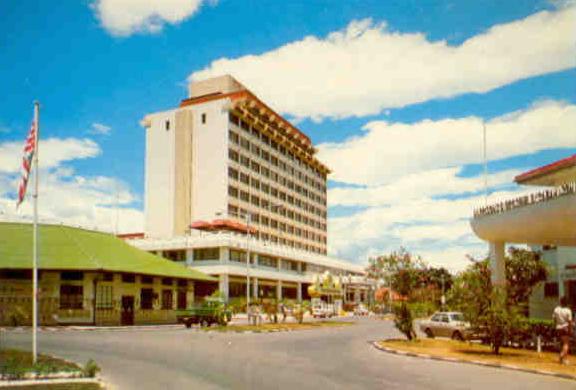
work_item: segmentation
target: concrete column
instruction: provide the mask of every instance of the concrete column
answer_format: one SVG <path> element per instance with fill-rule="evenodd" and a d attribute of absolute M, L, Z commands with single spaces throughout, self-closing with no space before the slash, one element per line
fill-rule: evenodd
<path fill-rule="evenodd" d="M 259 298 L 258 297 L 258 288 L 259 288 L 258 284 L 258 280 L 255 276 L 254 278 L 252 278 L 253 297 L 255 299 Z"/>
<path fill-rule="evenodd" d="M 186 252 L 186 264 L 189 266 L 191 266 L 194 260 L 193 257 L 193 249 L 187 249 Z"/>
<path fill-rule="evenodd" d="M 565 269 L 564 259 L 561 253 L 561 248 L 557 248 L 555 253 L 556 263 L 556 268 L 558 288 L 558 301 L 566 295 L 564 280 L 563 276 L 563 272 Z"/>
<path fill-rule="evenodd" d="M 299 282 L 297 284 L 297 298 L 298 302 L 301 302 L 302 300 L 302 284 L 303 283 Z"/>
<path fill-rule="evenodd" d="M 279 280 L 277 282 L 277 291 L 276 296 L 278 300 L 281 300 L 282 298 L 282 282 L 283 281 Z"/>
<path fill-rule="evenodd" d="M 229 261 L 229 248 L 219 248 L 219 259 L 220 263 L 225 263 Z"/>
<path fill-rule="evenodd" d="M 223 296 L 226 302 L 229 298 L 229 278 L 228 274 L 221 274 L 219 277 L 219 290 Z"/>
<path fill-rule="evenodd" d="M 504 286 L 506 285 L 505 262 L 505 242 L 490 242 L 490 257 L 491 279 L 493 285 Z"/>
<path fill-rule="evenodd" d="M 302 262 L 297 262 L 297 270 L 300 275 L 302 272 Z"/>

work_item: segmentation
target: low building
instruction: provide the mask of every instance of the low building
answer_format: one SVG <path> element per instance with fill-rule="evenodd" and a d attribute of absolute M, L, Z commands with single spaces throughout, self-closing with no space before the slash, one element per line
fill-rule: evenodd
<path fill-rule="evenodd" d="M 215 284 L 216 280 L 198 271 L 187 268 L 173 262 L 137 249 L 109 234 L 59 225 L 39 225 L 39 324 L 45 325 L 83 324 L 104 325 L 158 324 L 175 322 L 175 309 L 189 307 L 197 297 L 195 286 L 205 284 Z M 25 325 L 31 323 L 32 309 L 32 225 L 27 223 L 0 223 L 0 325 Z"/>
<path fill-rule="evenodd" d="M 545 187 L 538 191 L 520 196 L 516 198 L 478 208 L 475 212 L 471 224 L 472 228 L 477 235 L 490 243 L 490 255 L 493 281 L 497 283 L 505 283 L 504 256 L 505 243 L 528 244 L 535 250 L 542 252 L 544 261 L 548 263 L 550 272 L 548 281 L 536 290 L 530 300 L 530 316 L 549 318 L 553 308 L 557 303 L 560 296 L 568 296 L 571 305 L 576 308 L 576 154 L 563 159 L 521 174 L 515 178 L 515 182 L 521 185 Z"/>
<path fill-rule="evenodd" d="M 228 299 L 246 297 L 247 275 L 250 280 L 251 299 L 270 298 L 302 300 L 309 300 L 308 288 L 313 282 L 315 276 L 328 271 L 333 275 L 341 278 L 344 291 L 344 303 L 368 303 L 373 295 L 372 284 L 365 280 L 363 267 L 346 261 L 264 241 L 238 233 L 227 231 L 217 231 L 209 232 L 192 230 L 189 235 L 167 239 L 135 238 L 127 240 L 131 245 L 188 266 L 193 269 L 218 278 L 220 292 Z M 250 254 L 251 263 L 247 264 L 247 247 Z"/>

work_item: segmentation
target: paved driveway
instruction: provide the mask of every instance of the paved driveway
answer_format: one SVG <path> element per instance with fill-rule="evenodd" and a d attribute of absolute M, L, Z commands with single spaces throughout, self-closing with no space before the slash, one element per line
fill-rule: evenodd
<path fill-rule="evenodd" d="M 484 389 L 571 389 L 576 389 L 576 382 L 531 374 L 462 364 L 425 360 L 388 354 L 377 350 L 370 345 L 369 341 L 398 335 L 390 322 L 373 319 L 360 319 L 354 327 L 326 328 L 285 333 L 251 334 L 207 333 L 179 328 L 149 330 L 44 332 L 40 334 L 40 350 L 83 362 L 92 357 L 103 367 L 105 379 L 121 389 L 178 389 L 189 388 L 212 389 Z M 27 347 L 30 334 L 10 333 L 4 337 L 9 345 Z"/>

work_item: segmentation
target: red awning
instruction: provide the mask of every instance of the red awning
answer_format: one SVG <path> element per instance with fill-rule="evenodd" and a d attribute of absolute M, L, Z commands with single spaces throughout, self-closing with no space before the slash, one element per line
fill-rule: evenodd
<path fill-rule="evenodd" d="M 196 221 L 191 224 L 190 228 L 194 229 L 210 231 L 234 231 L 238 232 L 245 233 L 249 230 L 251 234 L 255 233 L 257 231 L 254 227 L 249 227 L 245 224 L 233 220 L 227 219 L 216 219 L 211 222 L 201 221 Z"/>
<path fill-rule="evenodd" d="M 565 158 L 544 166 L 536 168 L 516 176 L 514 180 L 519 184 L 532 179 L 549 174 L 550 174 L 562 169 L 571 167 L 576 165 L 576 154 L 569 157 Z"/>

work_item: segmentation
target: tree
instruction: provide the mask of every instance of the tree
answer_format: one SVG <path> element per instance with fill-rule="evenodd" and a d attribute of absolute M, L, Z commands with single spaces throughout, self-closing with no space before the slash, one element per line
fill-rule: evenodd
<path fill-rule="evenodd" d="M 507 283 L 504 289 L 491 286 L 491 274 L 488 259 L 478 261 L 471 258 L 472 264 L 455 278 L 453 285 L 448 295 L 448 301 L 451 307 L 463 312 L 465 316 L 478 331 L 486 334 L 494 353 L 499 353 L 500 346 L 510 337 L 512 330 L 516 328 L 521 318 L 520 313 L 525 312 L 527 301 L 534 288 L 542 281 L 546 280 L 547 274 L 546 267 L 537 253 L 517 248 L 510 248 L 509 255 L 505 257 Z"/>
<path fill-rule="evenodd" d="M 413 327 L 413 317 L 409 307 L 406 302 L 412 295 L 420 280 L 421 272 L 425 267 L 421 258 L 413 256 L 403 248 L 399 248 L 401 249 L 390 254 L 371 259 L 367 271 L 369 277 L 376 280 L 383 280 L 404 299 L 399 305 L 394 308 L 395 318 L 395 326 L 410 340 L 416 337 Z"/>

